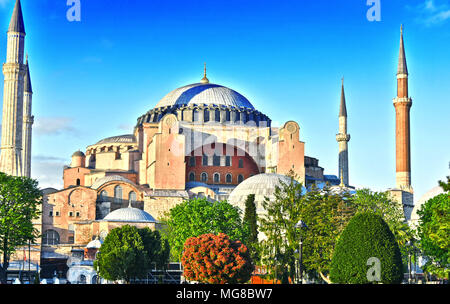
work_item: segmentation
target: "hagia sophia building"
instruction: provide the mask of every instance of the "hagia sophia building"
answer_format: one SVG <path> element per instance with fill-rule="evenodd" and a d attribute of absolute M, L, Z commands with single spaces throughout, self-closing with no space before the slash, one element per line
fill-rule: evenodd
<path fill-rule="evenodd" d="M 198 83 L 183 86 L 172 91 L 155 104 L 154 108 L 140 116 L 130 134 L 109 137 L 87 146 L 86 150 L 73 152 L 71 164 L 63 168 L 63 189 L 44 188 L 42 216 L 34 223 L 41 235 L 36 244 L 16 251 L 14 259 L 21 261 L 25 256 L 35 264 L 41 265 L 41 274 L 67 270 L 75 252 L 85 252 L 94 243 L 99 244 L 111 229 L 126 224 L 154 229 L 161 229 L 160 221 L 171 208 L 190 198 L 203 197 L 213 200 L 224 200 L 241 207 L 245 196 L 252 193 L 260 198 L 255 202 L 260 209 L 260 202 L 290 172 L 294 172 L 297 180 L 305 186 L 326 184 L 352 189 L 349 182 L 347 115 L 344 87 L 342 83 L 337 141 L 339 148 L 339 176 L 325 174 L 317 158 L 305 156 L 305 144 L 299 124 L 294 121 L 287 121 L 280 127 L 274 127 L 270 118 L 241 94 L 225 86 L 211 83 L 207 77 L 205 65 L 203 76 Z M 24 64 L 25 30 L 20 0 L 17 0 L 8 31 L 7 58 L 3 68 L 4 86 L 0 171 L 15 176 L 30 176 L 32 128 L 32 91 L 28 59 Z M 397 165 L 397 186 L 390 191 L 405 205 L 405 217 L 409 217 L 413 206 L 410 174 L 409 111 L 412 103 L 407 91 L 408 79 L 402 32 L 398 75 L 398 96 L 394 101 L 396 111 Z"/>

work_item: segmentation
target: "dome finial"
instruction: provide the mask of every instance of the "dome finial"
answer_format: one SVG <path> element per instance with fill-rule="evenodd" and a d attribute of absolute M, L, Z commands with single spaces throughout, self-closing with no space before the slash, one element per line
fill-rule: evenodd
<path fill-rule="evenodd" d="M 204 63 L 204 76 L 201 81 L 201 83 L 209 83 L 209 79 L 207 78 L 206 67 L 206 63 Z"/>

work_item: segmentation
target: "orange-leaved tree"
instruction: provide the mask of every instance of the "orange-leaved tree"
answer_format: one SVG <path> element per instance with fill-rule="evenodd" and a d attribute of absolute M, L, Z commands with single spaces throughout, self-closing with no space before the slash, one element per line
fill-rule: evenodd
<path fill-rule="evenodd" d="M 228 284 L 245 283 L 250 280 L 254 267 L 247 247 L 239 241 L 232 241 L 226 234 L 220 233 L 218 235 L 210 234 L 204 234 L 197 237 L 192 237 L 186 240 L 181 260 L 184 268 L 184 275 L 187 280 L 213 284 Z"/>

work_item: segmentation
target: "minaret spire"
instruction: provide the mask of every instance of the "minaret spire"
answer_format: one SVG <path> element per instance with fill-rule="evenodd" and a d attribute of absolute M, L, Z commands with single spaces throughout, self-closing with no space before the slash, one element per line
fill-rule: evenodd
<path fill-rule="evenodd" d="M 404 75 L 408 75 L 408 71 L 407 66 L 405 52 L 403 36 L 403 25 L 401 25 L 400 34 L 400 43 L 399 58 L 397 75 L 404 74 Z"/>
<path fill-rule="evenodd" d="M 22 11 L 21 4 L 20 0 L 16 0 L 16 3 L 13 12 L 9 27 L 8 32 L 14 32 L 21 33 L 25 34 L 25 28 L 24 24 Z"/>
<path fill-rule="evenodd" d="M 347 132 L 347 113 L 345 96 L 344 87 L 344 78 L 342 78 L 341 95 L 339 117 L 339 132 L 336 136 L 336 139 L 339 144 L 339 176 L 341 181 L 341 185 L 349 186 L 349 180 L 348 157 L 348 141 L 350 140 L 350 136 Z"/>
<path fill-rule="evenodd" d="M 399 189 L 410 192 L 412 193 L 411 180 L 410 148 L 410 109 L 412 105 L 412 100 L 409 96 L 408 89 L 408 72 L 405 53 L 403 34 L 403 24 L 400 29 L 400 46 L 398 67 L 397 74 L 397 96 L 394 100 L 394 104 L 396 115 L 396 184 Z"/>
<path fill-rule="evenodd" d="M 26 71 L 24 79 L 24 86 L 23 109 L 23 135 L 22 146 L 23 176 L 30 177 L 31 175 L 31 160 L 32 138 L 32 126 L 34 123 L 34 117 L 32 114 L 32 96 L 33 94 L 31 82 L 30 71 L 28 61 L 28 55 L 27 53 L 25 67 L 26 65 Z"/>
<path fill-rule="evenodd" d="M 17 0 L 14 8 L 7 35 L 7 42 L 6 61 L 3 66 L 4 82 L 1 145 L 0 171 L 12 176 L 23 176 L 23 140 L 24 112 L 24 81 L 27 71 L 26 65 L 24 63 L 25 35 L 25 30 L 20 0 Z"/>

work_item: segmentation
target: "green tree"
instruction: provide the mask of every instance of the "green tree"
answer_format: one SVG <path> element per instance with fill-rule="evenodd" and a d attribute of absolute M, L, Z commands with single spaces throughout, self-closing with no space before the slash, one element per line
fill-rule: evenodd
<path fill-rule="evenodd" d="M 23 246 L 29 242 L 34 243 L 38 236 L 38 232 L 33 225 L 33 220 L 39 218 L 40 212 L 39 207 L 42 202 L 42 194 L 38 187 L 38 182 L 32 179 L 24 177 L 15 177 L 0 173 L 0 251 L 3 263 L 0 266 L 0 281 L 6 284 L 6 271 L 9 265 L 10 257 L 18 246 Z"/>
<path fill-rule="evenodd" d="M 419 218 L 418 234 L 419 238 L 419 246 L 423 255 L 427 258 L 427 262 L 425 265 L 424 270 L 441 278 L 449 278 L 450 266 L 450 194 L 448 192 L 435 196 L 424 203 L 418 212 Z"/>
<path fill-rule="evenodd" d="M 322 191 L 314 187 L 304 196 L 300 212 L 301 219 L 308 225 L 308 232 L 304 233 L 303 242 L 303 266 L 309 273 L 314 272 L 318 274 L 325 282 L 330 283 L 329 274 L 332 256 L 338 237 L 348 223 L 348 222 L 355 212 L 350 203 L 349 192 L 335 193 L 331 192 L 329 188 L 325 187 Z"/>
<path fill-rule="evenodd" d="M 301 201 L 303 198 L 303 188 L 301 183 L 296 182 L 294 176 L 290 174 L 291 181 L 287 183 L 280 181 L 280 186 L 275 187 L 274 195 L 275 199 L 271 202 L 267 197 L 263 203 L 266 213 L 260 220 L 260 230 L 266 235 L 266 239 L 262 241 L 261 246 L 262 263 L 271 267 L 271 276 L 282 277 L 282 283 L 289 283 L 289 278 L 293 281 L 295 274 L 295 262 L 296 260 L 295 251 L 298 247 L 299 241 L 299 236 L 294 226 L 300 219 Z"/>
<path fill-rule="evenodd" d="M 211 202 L 204 198 L 196 198 L 184 202 L 171 209 L 167 216 L 166 223 L 166 236 L 169 242 L 172 258 L 180 262 L 184 244 L 188 238 L 210 233 L 215 234 L 222 233 L 226 234 L 233 240 L 244 240 L 246 237 L 246 230 L 242 224 L 240 210 L 225 201 L 219 202 Z"/>
<path fill-rule="evenodd" d="M 168 254 L 166 251 L 166 245 L 161 243 L 160 235 L 158 231 L 151 231 L 149 228 L 139 229 L 133 226 L 126 225 L 111 230 L 106 237 L 100 249 L 100 253 L 94 263 L 94 267 L 98 270 L 98 274 L 102 277 L 110 281 L 123 280 L 128 283 L 134 278 L 142 279 L 146 277 L 153 263 L 160 266 L 166 263 Z"/>
<path fill-rule="evenodd" d="M 393 235 L 388 226 L 381 216 L 377 215 L 372 212 L 357 213 L 350 221 L 340 236 L 337 243 L 332 259 L 330 273 L 331 280 L 335 283 L 348 284 L 364 284 L 381 282 L 386 284 L 401 283 L 403 276 L 401 254 L 397 243 Z M 379 262 L 379 267 L 375 269 L 375 273 L 372 273 L 371 268 L 375 265 L 370 262 L 375 257 Z M 369 277 L 369 273 L 376 278 Z"/>
<path fill-rule="evenodd" d="M 352 203 L 357 213 L 369 211 L 382 217 L 387 224 L 394 235 L 397 242 L 400 248 L 404 262 L 406 262 L 408 255 L 408 251 L 409 249 L 406 243 L 412 239 L 414 233 L 405 220 L 403 208 L 402 204 L 394 199 L 392 197 L 389 192 L 374 192 L 368 189 L 361 189 L 356 191 L 356 193 L 352 198 Z"/>
<path fill-rule="evenodd" d="M 248 233 L 247 238 L 243 240 L 249 250 L 251 256 L 254 263 L 259 263 L 260 258 L 259 256 L 258 229 L 258 225 L 257 221 L 258 219 L 256 211 L 255 198 L 255 194 L 250 194 L 247 198 L 245 202 L 245 208 L 243 222 L 243 226 L 247 229 Z"/>

